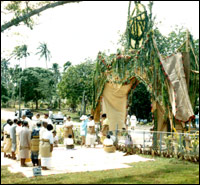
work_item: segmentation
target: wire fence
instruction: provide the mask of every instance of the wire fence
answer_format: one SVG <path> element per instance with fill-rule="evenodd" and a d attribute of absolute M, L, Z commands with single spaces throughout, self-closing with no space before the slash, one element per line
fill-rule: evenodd
<path fill-rule="evenodd" d="M 154 155 L 166 157 L 174 157 L 191 160 L 196 162 L 199 161 L 199 132 L 191 133 L 166 132 L 155 131 L 143 130 L 113 130 L 113 134 L 116 138 L 116 148 L 121 151 L 128 152 L 132 154 L 137 154 L 135 153 Z M 75 141 L 76 145 L 81 143 L 80 129 L 80 125 L 76 125 L 73 128 Z M 64 137 L 63 136 L 64 131 L 61 126 L 57 131 L 60 143 L 63 144 Z M 96 135 L 98 140 L 98 134 L 100 133 L 100 129 L 98 129 Z M 131 143 L 127 142 L 128 138 L 132 140 Z"/>
<path fill-rule="evenodd" d="M 132 151 L 132 153 L 138 153 L 156 155 L 166 157 L 176 157 L 186 159 L 190 159 L 194 161 L 198 161 L 199 159 L 199 132 L 193 133 L 194 134 L 189 133 L 165 132 L 154 131 L 150 131 L 128 130 L 130 131 L 122 130 L 118 130 L 114 132 L 117 140 L 117 149 L 127 152 L 128 149 Z M 126 142 L 130 137 L 132 141 L 132 144 L 130 145 L 130 142 Z M 129 143 L 128 147 L 126 143 Z M 130 136 L 128 139 L 128 135 Z"/>

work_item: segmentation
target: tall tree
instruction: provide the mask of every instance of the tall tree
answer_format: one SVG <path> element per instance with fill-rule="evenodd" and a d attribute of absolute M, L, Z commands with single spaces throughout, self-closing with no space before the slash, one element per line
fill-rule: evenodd
<path fill-rule="evenodd" d="M 88 61 L 85 62 L 75 66 L 70 66 L 66 72 L 63 76 L 61 81 L 58 85 L 58 88 L 60 96 L 64 99 L 67 99 L 69 103 L 71 108 L 75 110 L 78 104 L 81 104 L 84 91 L 85 91 L 85 96 L 87 97 L 87 101 L 91 104 L 92 100 L 92 81 L 94 69 L 94 63 L 88 60 Z"/>
<path fill-rule="evenodd" d="M 49 51 L 46 43 L 40 43 L 39 47 L 37 48 L 38 50 L 39 51 L 35 54 L 40 54 L 40 60 L 43 56 L 45 58 L 46 64 L 46 68 L 48 68 L 47 63 L 47 59 L 49 61 L 51 57 L 51 55 L 50 51 Z"/>
<path fill-rule="evenodd" d="M 3 23 L 3 25 L 1 25 L 1 32 L 2 32 L 13 26 L 17 26 L 22 22 L 30 28 L 32 29 L 34 24 L 34 22 L 32 18 L 32 16 L 37 15 L 39 16 L 41 12 L 42 12 L 50 8 L 54 8 L 68 3 L 77 3 L 81 1 L 32 1 L 1 1 L 1 6 L 3 7 L 1 10 L 1 14 L 14 14 L 14 17 L 13 17 L 9 20 Z"/>
<path fill-rule="evenodd" d="M 48 99 L 48 100 L 52 98 L 52 91 L 55 89 L 53 88 L 54 84 L 53 73 L 50 71 L 49 70 L 37 67 L 34 68 L 32 67 L 24 70 L 21 75 L 21 82 L 23 91 L 22 92 L 22 97 L 23 97 L 25 102 L 32 101 L 34 101 L 36 104 L 36 109 L 38 109 L 38 101 L 40 100 L 44 100 Z"/>
<path fill-rule="evenodd" d="M 68 61 L 62 66 L 64 67 L 64 71 L 65 71 L 71 66 L 71 62 L 69 61 Z"/>

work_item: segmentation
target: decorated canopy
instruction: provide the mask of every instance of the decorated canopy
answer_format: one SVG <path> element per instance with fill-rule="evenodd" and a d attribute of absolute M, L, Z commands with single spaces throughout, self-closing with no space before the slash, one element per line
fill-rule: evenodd
<path fill-rule="evenodd" d="M 120 129 L 124 127 L 128 105 L 127 102 L 128 93 L 136 87 L 138 83 L 144 83 L 151 94 L 152 100 L 152 110 L 154 117 L 154 130 L 166 130 L 169 124 L 171 130 L 177 125 L 182 122 L 182 130 L 184 126 L 183 123 L 193 120 L 194 114 L 193 110 L 195 102 L 193 96 L 198 89 L 195 87 L 197 80 L 197 74 L 193 72 L 198 70 L 198 62 L 194 53 L 192 36 L 188 33 L 186 41 L 172 56 L 165 56 L 161 55 L 158 49 L 153 29 L 152 10 L 152 2 L 149 3 L 149 14 L 144 5 L 136 1 L 134 9 L 130 15 L 131 2 L 129 5 L 129 9 L 126 32 L 127 44 L 124 50 L 120 50 L 115 54 L 107 56 L 103 53 L 99 53 L 97 57 L 96 68 L 93 80 L 93 110 L 96 122 L 98 122 L 102 113 L 106 113 L 111 124 L 110 126 L 110 130 Z M 195 79 L 196 80 L 191 82 L 191 79 Z"/>

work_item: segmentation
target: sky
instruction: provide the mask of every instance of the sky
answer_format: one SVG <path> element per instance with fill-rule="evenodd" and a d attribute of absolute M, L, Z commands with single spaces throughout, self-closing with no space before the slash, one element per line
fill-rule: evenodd
<path fill-rule="evenodd" d="M 14 27 L 7 31 L 1 33 L 1 52 L 2 56 L 7 56 L 12 52 L 15 46 L 24 44 L 28 44 L 28 49 L 31 55 L 27 59 L 27 67 L 46 67 L 45 59 L 39 59 L 39 55 L 35 55 L 40 42 L 46 42 L 52 57 L 48 63 L 48 67 L 52 67 L 52 63 L 57 63 L 62 67 L 65 62 L 70 61 L 74 65 L 81 63 L 87 58 L 95 59 L 99 51 L 105 51 L 108 53 L 115 53 L 120 46 L 116 44 L 120 38 L 119 34 L 124 32 L 126 28 L 128 5 L 128 1 L 86 1 L 79 3 L 74 3 L 68 4 L 44 11 L 37 19 L 37 25 L 35 25 L 33 30 L 31 30 L 25 26 Z M 156 21 L 162 34 L 167 35 L 177 25 L 188 29 L 193 34 L 195 39 L 199 38 L 199 1 L 155 1 L 153 7 L 153 16 L 156 16 Z M 11 59 L 10 62 L 11 66 L 20 63 L 15 59 Z M 24 61 L 23 58 L 20 65 L 24 68 Z M 140 1 L 146 5 L 149 3 Z M 13 34 L 17 32 L 20 34 Z"/>

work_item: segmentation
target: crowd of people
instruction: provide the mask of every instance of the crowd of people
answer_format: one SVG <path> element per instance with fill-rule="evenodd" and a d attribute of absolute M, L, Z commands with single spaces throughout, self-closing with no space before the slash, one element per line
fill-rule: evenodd
<path fill-rule="evenodd" d="M 3 126 L 2 139 L 2 143 L 3 147 L 4 157 L 20 161 L 21 167 L 27 167 L 26 162 L 32 161 L 33 166 L 41 166 L 43 170 L 47 170 L 51 168 L 51 161 L 53 149 L 54 147 L 58 147 L 58 138 L 56 134 L 56 129 L 48 115 L 49 114 L 44 114 L 44 118 L 41 118 L 40 114 L 36 114 L 31 121 L 24 113 L 20 119 L 15 118 L 14 120 L 8 119 L 6 123 Z M 81 146 L 90 147 L 95 147 L 99 143 L 103 144 L 104 150 L 107 152 L 115 152 L 116 139 L 112 132 L 109 132 L 109 121 L 105 113 L 104 115 L 103 113 L 102 118 L 101 130 L 99 125 L 94 122 L 94 118 L 92 115 L 88 117 L 85 115 L 81 116 L 80 120 L 82 121 L 80 128 L 80 133 L 82 140 Z M 63 128 L 64 130 L 64 145 L 66 146 L 66 150 L 71 150 L 75 148 L 74 142 L 74 138 L 73 123 L 70 116 L 64 118 Z"/>

